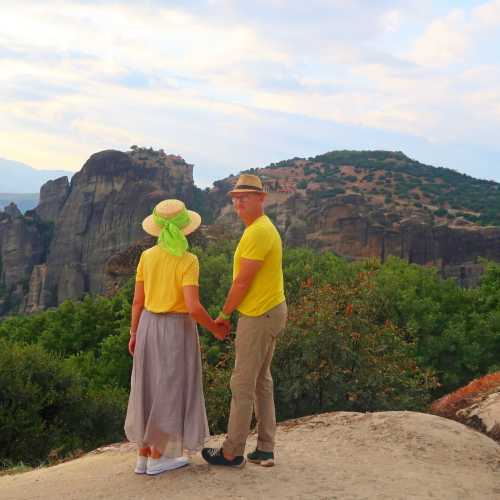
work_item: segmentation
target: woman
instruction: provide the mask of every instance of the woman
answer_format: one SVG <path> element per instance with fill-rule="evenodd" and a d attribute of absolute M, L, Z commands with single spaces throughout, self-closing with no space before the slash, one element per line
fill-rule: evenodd
<path fill-rule="evenodd" d="M 187 251 L 188 247 L 186 236 L 196 230 L 202 221 L 200 215 L 186 209 L 184 203 L 178 200 L 165 200 L 157 204 L 152 215 L 145 218 L 141 226 L 149 234 L 158 237 L 157 244 L 143 252 L 137 268 L 135 290 L 132 308 L 129 350 L 133 358 L 131 388 L 125 425 L 126 438 L 138 444 L 138 454 L 135 472 L 139 474 L 156 474 L 186 465 L 188 461 L 183 455 L 184 450 L 194 451 L 199 449 L 209 435 L 202 385 L 201 359 L 196 322 L 208 329 L 220 340 L 224 339 L 227 330 L 214 322 L 200 302 L 198 286 L 199 266 L 197 257 Z"/>

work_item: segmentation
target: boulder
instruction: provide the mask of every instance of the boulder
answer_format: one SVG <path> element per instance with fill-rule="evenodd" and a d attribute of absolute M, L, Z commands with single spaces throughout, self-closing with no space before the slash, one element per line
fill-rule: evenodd
<path fill-rule="evenodd" d="M 173 500 L 212 499 L 230 500 L 263 498 L 285 500 L 307 499 L 378 500 L 427 500 L 433 498 L 441 500 L 491 500 L 500 498 L 500 444 L 458 423 L 432 415 L 410 412 L 355 413 L 336 412 L 286 421 L 278 425 L 275 467 L 268 469 L 249 463 L 242 469 L 236 470 L 210 466 L 197 454 L 193 455 L 187 467 L 162 474 L 156 477 L 139 477 L 133 473 L 136 452 L 134 446 L 128 443 L 107 446 L 75 460 L 48 468 L 38 468 L 30 472 L 0 478 L 1 497 L 19 500 L 66 498 L 77 500 L 92 498 L 105 498 L 109 500 L 147 498 L 152 500 L 168 498 Z M 207 444 L 211 446 L 220 446 L 225 436 L 213 436 Z M 256 446 L 256 437 L 253 433 L 247 444 L 247 453 Z"/>
<path fill-rule="evenodd" d="M 496 372 L 475 380 L 454 392 L 441 398 L 433 403 L 430 410 L 434 414 L 455 420 L 475 429 L 500 442 L 500 372 Z"/>

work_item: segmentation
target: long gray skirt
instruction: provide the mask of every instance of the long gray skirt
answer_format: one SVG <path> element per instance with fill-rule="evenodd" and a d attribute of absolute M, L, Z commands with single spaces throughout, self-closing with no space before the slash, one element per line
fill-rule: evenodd
<path fill-rule="evenodd" d="M 187 314 L 157 314 L 143 310 L 139 321 L 131 381 L 131 388 L 125 425 L 125 432 L 129 441 L 137 443 L 138 447 L 153 446 L 165 456 L 172 457 L 182 456 L 184 451 L 195 452 L 201 448 L 209 434 L 203 391 L 201 357 L 196 322 Z"/>

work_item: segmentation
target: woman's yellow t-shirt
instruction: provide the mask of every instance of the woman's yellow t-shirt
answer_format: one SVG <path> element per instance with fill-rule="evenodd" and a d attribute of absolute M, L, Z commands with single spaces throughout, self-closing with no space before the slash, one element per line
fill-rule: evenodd
<path fill-rule="evenodd" d="M 144 282 L 145 298 L 145 308 L 149 311 L 156 313 L 175 312 L 188 312 L 184 299 L 182 287 L 191 285 L 198 286 L 199 280 L 199 264 L 198 259 L 195 255 L 188 252 L 179 257 L 172 255 L 157 245 L 144 251 L 140 258 L 136 274 L 136 282 Z"/>

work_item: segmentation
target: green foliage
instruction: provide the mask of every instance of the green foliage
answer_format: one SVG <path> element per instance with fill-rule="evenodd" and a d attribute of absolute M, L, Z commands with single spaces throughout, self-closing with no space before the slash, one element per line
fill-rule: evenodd
<path fill-rule="evenodd" d="M 498 368 L 500 356 L 500 266 L 496 264 L 489 264 L 480 287 L 471 290 L 461 289 L 453 280 L 440 280 L 435 270 L 414 265 L 392 258 L 380 268 L 375 278 L 380 298 L 380 315 L 389 319 L 406 331 L 408 335 L 416 344 L 416 359 L 423 366 L 431 368 L 437 373 L 441 386 L 436 395 L 450 392 L 476 378 Z"/>
<path fill-rule="evenodd" d="M 347 175 L 343 177 L 344 180 L 348 182 L 356 182 L 357 180 L 357 176 Z"/>
<path fill-rule="evenodd" d="M 373 321 L 377 314 L 376 291 L 368 273 L 359 273 L 353 282 L 334 285 L 329 284 L 316 286 L 311 282 L 302 288 L 300 299 L 290 313 L 289 324 L 276 349 L 275 360 L 276 394 L 279 417 L 285 418 L 334 410 L 367 411 L 379 410 L 422 409 L 429 400 L 430 390 L 436 385 L 431 373 L 418 367 L 413 356 L 413 344 L 405 340 L 403 333 L 390 321 Z"/>
<path fill-rule="evenodd" d="M 339 187 L 335 187 L 330 189 L 324 190 L 317 190 L 313 191 L 313 196 L 317 198 L 330 198 L 335 197 L 338 195 L 343 194 L 346 192 L 344 188 Z"/>
<path fill-rule="evenodd" d="M 448 211 L 446 209 L 441 207 L 435 211 L 434 210 L 434 215 L 438 217 L 443 217 L 448 215 Z"/>
<path fill-rule="evenodd" d="M 436 271 L 392 258 L 383 264 L 375 261 L 351 263 L 328 252 L 319 253 L 309 249 L 285 249 L 283 264 L 286 294 L 290 315 L 288 326 L 277 344 L 274 367 L 278 416 L 284 418 L 330 410 L 422 409 L 430 398 L 452 390 L 479 376 L 500 368 L 500 264 L 489 264 L 480 287 L 464 291 L 454 282 L 440 279 Z M 67 301 L 57 308 L 33 315 L 5 318 L 0 325 L 0 462 L 35 464 L 48 458 L 48 454 L 63 456 L 121 438 L 132 363 L 127 348 L 131 303 L 134 283 L 132 278 L 114 298 L 87 297 L 81 302 Z M 225 432 L 230 400 L 229 381 L 234 359 L 233 341 L 221 343 L 200 328 L 206 403 L 211 432 Z M 213 317 L 219 312 L 232 281 L 232 258 L 236 242 L 225 241 L 193 249 L 200 259 L 200 293 L 202 301 Z"/>
<path fill-rule="evenodd" d="M 50 453 L 53 457 L 62 456 L 77 449 L 90 449 L 107 440 L 121 439 L 123 425 L 122 416 L 126 398 L 126 392 L 117 388 L 109 388 L 98 390 L 89 390 L 78 374 L 68 369 L 60 359 L 44 351 L 40 346 L 11 343 L 1 339 L 0 344 L 0 441 L 0 462 L 15 462 L 22 461 L 34 465 L 47 458 Z"/>

